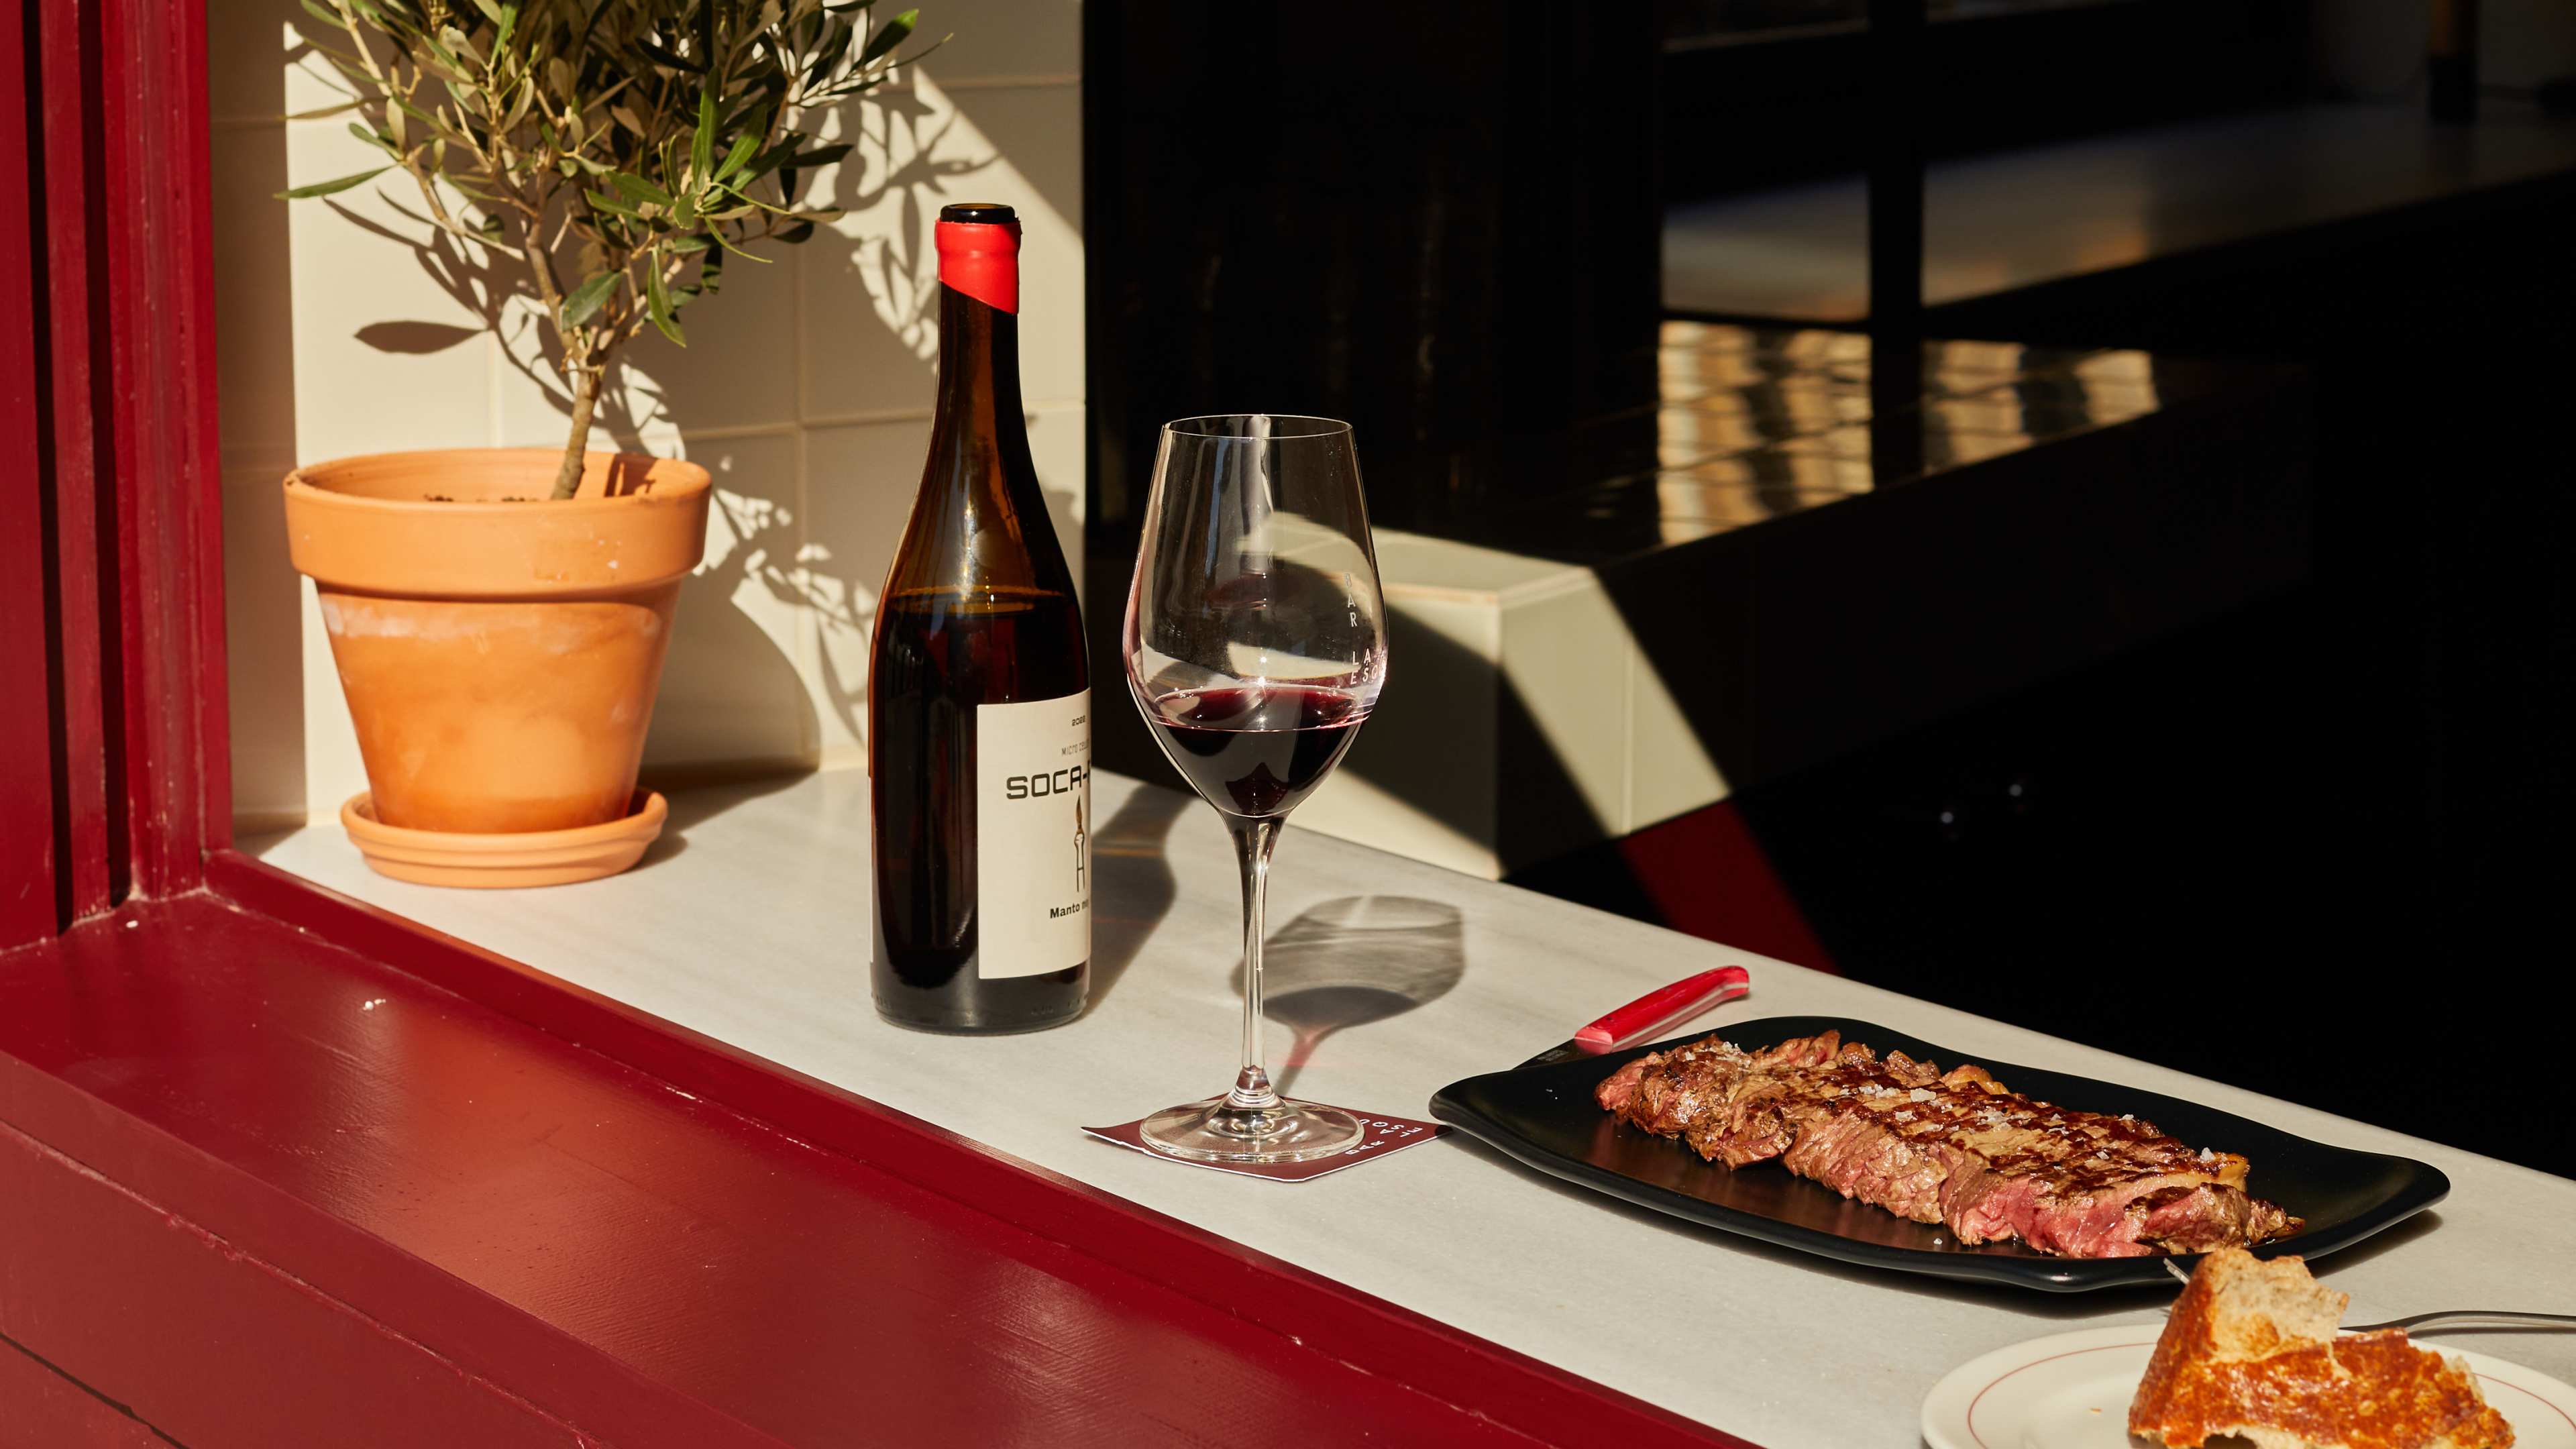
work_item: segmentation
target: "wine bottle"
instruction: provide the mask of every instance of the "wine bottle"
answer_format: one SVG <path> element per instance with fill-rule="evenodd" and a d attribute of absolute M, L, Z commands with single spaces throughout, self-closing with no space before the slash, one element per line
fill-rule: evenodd
<path fill-rule="evenodd" d="M 958 1032 L 1008 1032 L 1052 1026 L 1078 1015 L 1086 997 L 1090 948 L 1090 719 L 1086 644 L 1070 573 L 1036 480 L 1021 408 L 1016 339 L 1019 227 L 1009 206 L 977 203 L 944 206 L 935 230 L 941 283 L 939 384 L 935 419 L 923 480 L 877 606 L 868 690 L 875 899 L 873 998 L 882 1017 L 906 1027 Z"/>

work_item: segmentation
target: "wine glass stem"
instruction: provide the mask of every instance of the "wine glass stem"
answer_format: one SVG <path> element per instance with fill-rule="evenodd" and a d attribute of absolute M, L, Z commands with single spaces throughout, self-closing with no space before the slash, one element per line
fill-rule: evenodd
<path fill-rule="evenodd" d="M 1242 873 L 1245 924 L 1244 973 L 1245 1009 L 1240 1073 L 1225 1102 L 1230 1111 L 1265 1112 L 1277 1109 L 1281 1100 L 1265 1068 L 1262 1029 L 1264 922 L 1267 869 L 1281 825 L 1275 818 L 1254 819 L 1228 815 L 1227 821 L 1236 846 Z"/>

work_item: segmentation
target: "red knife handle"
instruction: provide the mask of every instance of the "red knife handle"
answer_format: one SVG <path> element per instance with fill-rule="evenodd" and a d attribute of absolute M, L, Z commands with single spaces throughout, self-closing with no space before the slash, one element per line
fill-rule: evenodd
<path fill-rule="evenodd" d="M 1749 972 L 1742 966 L 1729 966 L 1708 971 L 1658 989 L 1613 1011 L 1575 1032 L 1574 1041 L 1588 1051 L 1607 1051 L 1678 1024 L 1719 1003 L 1745 995 L 1749 990 Z"/>

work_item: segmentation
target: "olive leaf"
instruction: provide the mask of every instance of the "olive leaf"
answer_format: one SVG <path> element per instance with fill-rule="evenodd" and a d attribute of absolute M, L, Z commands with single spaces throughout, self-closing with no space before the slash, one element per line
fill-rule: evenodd
<path fill-rule="evenodd" d="M 685 347 L 685 337 L 673 314 L 669 293 L 659 268 L 653 265 L 649 256 L 647 262 L 648 294 L 648 313 L 653 324 L 675 344 Z"/>
<path fill-rule="evenodd" d="M 276 199 L 305 199 L 329 195 L 355 187 L 395 167 L 383 166 L 326 181 L 289 189 L 274 194 Z"/>
<path fill-rule="evenodd" d="M 693 135 L 689 176 L 693 185 L 702 186 L 710 179 L 716 126 L 714 83 L 712 78 L 700 92 L 696 127 Z"/>
<path fill-rule="evenodd" d="M 623 271 L 612 271 L 591 278 L 566 296 L 561 308 L 562 320 L 565 326 L 578 326 L 596 314 L 625 278 Z"/>
<path fill-rule="evenodd" d="M 636 202 L 648 202 L 664 208 L 672 207 L 674 200 L 672 194 L 661 186 L 643 177 L 626 172 L 612 173 L 610 180 L 615 187 Z"/>
<path fill-rule="evenodd" d="M 912 33 L 918 18 L 917 9 L 903 12 L 881 26 L 861 52 L 859 64 L 864 67 L 896 48 Z"/>
<path fill-rule="evenodd" d="M 640 221 L 645 220 L 643 213 L 607 193 L 594 190 L 583 193 L 586 200 L 596 209 Z"/>

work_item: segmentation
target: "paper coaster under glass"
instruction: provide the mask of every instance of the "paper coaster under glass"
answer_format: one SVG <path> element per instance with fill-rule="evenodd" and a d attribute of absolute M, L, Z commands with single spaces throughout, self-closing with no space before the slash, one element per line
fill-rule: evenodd
<path fill-rule="evenodd" d="M 1154 1148 L 1145 1141 L 1142 1130 L 1146 1119 L 1105 1127 L 1084 1127 L 1084 1133 L 1162 1160 L 1281 1181 L 1305 1181 L 1333 1173 L 1437 1137 L 1448 1129 L 1440 1124 L 1329 1107 L 1323 1110 L 1352 1118 L 1362 1131 L 1357 1144 L 1327 1154 L 1292 1160 L 1227 1161 L 1184 1157 Z"/>

